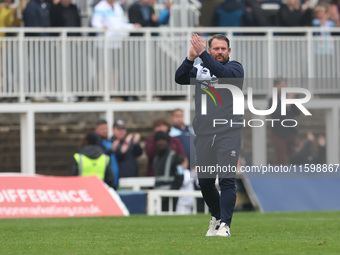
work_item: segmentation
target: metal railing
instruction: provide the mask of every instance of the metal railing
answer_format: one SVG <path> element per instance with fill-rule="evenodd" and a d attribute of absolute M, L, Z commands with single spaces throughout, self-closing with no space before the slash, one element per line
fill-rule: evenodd
<path fill-rule="evenodd" d="M 177 206 L 173 204 L 174 198 L 185 197 L 202 198 L 202 196 L 201 191 L 193 191 L 171 190 L 148 190 L 147 214 L 150 215 L 173 215 L 177 212 L 173 210 L 177 208 L 175 207 Z M 162 211 L 162 198 L 167 198 L 169 199 L 168 204 L 168 210 L 166 211 Z M 197 202 L 195 198 L 193 205 L 192 214 L 197 214 Z M 204 213 L 208 215 L 208 208 L 206 204 L 204 204 Z"/>
<path fill-rule="evenodd" d="M 0 32 L 10 33 L 12 36 L 0 37 L 0 96 L 18 98 L 20 102 L 24 102 L 27 97 L 59 97 L 63 101 L 67 101 L 71 97 L 94 96 L 101 97 L 105 101 L 109 101 L 112 96 L 137 96 L 150 101 L 157 96 L 189 96 L 188 86 L 175 86 L 174 75 L 177 68 L 188 54 L 190 35 L 194 32 L 200 32 L 204 37 L 209 34 L 221 32 L 226 33 L 231 42 L 231 58 L 237 60 L 243 64 L 245 71 L 246 78 L 257 79 L 256 84 L 252 84 L 254 95 L 267 95 L 271 88 L 265 80 L 279 76 L 298 80 L 307 78 L 324 79 L 330 79 L 326 82 L 311 84 L 303 84 L 314 94 L 329 94 L 340 93 L 340 88 L 335 81 L 340 78 L 340 28 L 334 29 L 326 32 L 317 28 L 177 28 L 139 29 L 143 36 L 128 36 L 128 31 L 120 31 L 125 35 L 120 37 L 108 37 L 111 31 L 86 28 L 77 29 L 41 28 L 0 28 Z M 25 36 L 26 33 L 38 33 L 53 34 L 53 36 Z M 68 36 L 68 33 L 79 33 L 83 36 Z M 100 36 L 89 36 L 90 33 L 100 33 Z"/>

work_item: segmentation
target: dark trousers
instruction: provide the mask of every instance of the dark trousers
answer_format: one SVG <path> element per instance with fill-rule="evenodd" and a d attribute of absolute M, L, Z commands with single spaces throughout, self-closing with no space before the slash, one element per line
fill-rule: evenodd
<path fill-rule="evenodd" d="M 210 210 L 212 216 L 218 219 L 230 226 L 236 200 L 235 172 L 240 152 L 241 138 L 242 132 L 240 130 L 232 132 L 234 134 L 223 135 L 201 136 L 197 136 L 195 141 L 196 149 L 196 169 L 199 179 L 199 183 L 203 197 Z M 219 185 L 221 193 L 219 193 L 215 185 L 215 180 L 217 172 L 219 179 Z M 215 173 L 200 172 L 208 169 L 208 167 L 215 167 L 216 171 Z"/>

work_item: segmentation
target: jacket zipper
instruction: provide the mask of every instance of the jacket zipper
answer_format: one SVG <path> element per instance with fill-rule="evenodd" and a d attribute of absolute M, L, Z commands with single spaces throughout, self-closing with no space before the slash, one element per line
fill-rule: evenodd
<path fill-rule="evenodd" d="M 213 140 L 211 146 L 211 148 L 214 144 L 216 136 L 216 133 L 213 138 Z"/>

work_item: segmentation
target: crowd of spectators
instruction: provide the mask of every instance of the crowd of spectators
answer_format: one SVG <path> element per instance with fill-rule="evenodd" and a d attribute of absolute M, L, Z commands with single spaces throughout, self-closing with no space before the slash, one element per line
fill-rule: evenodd
<path fill-rule="evenodd" d="M 317 1 L 305 0 L 265 1 L 267 0 L 231 0 L 219 1 L 203 0 L 202 5 L 200 22 L 202 26 L 228 26 L 232 27 L 245 26 L 280 26 L 284 27 L 301 26 L 322 26 L 327 19 L 339 27 L 339 20 L 340 2 L 337 0 L 321 0 Z M 316 23 L 312 20 L 317 19 L 318 13 L 321 6 L 325 14 L 324 15 L 320 23 Z"/>
<path fill-rule="evenodd" d="M 135 132 L 128 132 L 127 128 L 124 121 L 120 119 L 115 121 L 112 128 L 113 133 L 112 137 L 109 137 L 109 127 L 107 121 L 103 119 L 99 120 L 94 128 L 93 132 L 86 135 L 83 140 L 79 151 L 74 154 L 70 175 L 75 176 L 85 176 L 94 175 L 101 179 L 109 186 L 115 189 L 119 189 L 119 178 L 137 177 L 142 175 L 142 172 L 146 172 L 148 176 L 155 176 L 155 189 L 170 190 L 194 190 L 196 186 L 192 170 L 190 170 L 189 161 L 190 156 L 189 149 L 192 132 L 190 127 L 184 124 L 184 115 L 182 109 L 177 108 L 172 111 L 171 117 L 171 121 L 164 119 L 156 119 L 153 124 L 153 134 L 142 143 L 140 134 Z M 194 198 L 180 198 L 178 204 L 176 199 L 173 208 L 182 214 L 187 214 L 192 212 L 194 202 Z M 148 158 L 147 172 L 140 169 L 137 160 L 142 154 L 144 149 Z M 168 211 L 168 200 L 163 200 L 163 207 L 164 211 Z"/>
<path fill-rule="evenodd" d="M 14 4 L 14 0 L 0 0 L 0 27 L 24 26 L 27 27 L 79 27 L 88 25 L 95 28 L 114 29 L 122 29 L 127 30 L 132 28 L 145 27 L 157 27 L 161 25 L 168 25 L 170 17 L 170 8 L 174 2 L 169 2 L 164 5 L 164 9 L 160 12 L 156 13 L 154 8 L 155 0 L 141 0 L 131 4 L 127 7 L 127 3 L 124 3 L 125 11 L 119 1 L 115 0 L 93 0 L 93 9 L 89 24 L 82 24 L 82 21 L 79 8 L 70 0 L 29 0 L 20 2 L 21 7 L 25 6 L 22 13 L 22 19 L 16 19 L 18 5 Z M 28 35 L 40 36 L 49 35 L 42 33 Z M 117 36 L 114 32 L 111 36 Z M 78 34 L 70 34 L 74 36 Z"/>
<path fill-rule="evenodd" d="M 276 158 L 275 165 L 284 165 L 293 164 L 297 165 L 310 164 L 326 164 L 326 139 L 324 134 L 320 134 L 317 140 L 318 148 L 316 152 L 312 150 L 313 144 L 316 139 L 314 134 L 310 130 L 307 132 L 306 139 L 302 139 L 297 127 L 284 127 L 276 123 L 271 126 L 271 136 L 270 136 Z M 281 92 L 282 88 L 286 88 L 288 84 L 286 79 L 279 77 L 274 80 L 274 86 L 277 90 L 277 108 L 271 115 L 272 119 L 282 120 L 286 119 L 295 120 L 300 113 L 300 111 L 295 104 L 290 104 L 286 106 L 286 114 L 282 116 L 281 109 L 282 106 L 281 101 Z M 291 99 L 296 98 L 296 94 L 288 93 L 287 98 Z M 269 106 L 273 105 L 273 97 L 269 101 Z"/>
<path fill-rule="evenodd" d="M 156 27 L 169 24 L 171 6 L 174 4 L 170 1 L 164 4 L 164 8 L 160 12 L 155 9 L 156 0 L 143 0 L 129 1 L 107 0 L 93 0 L 93 11 L 88 24 L 82 24 L 79 8 L 70 0 L 24 0 L 20 1 L 20 6 L 24 6 L 22 16 L 22 20 L 17 17 L 17 10 L 18 6 L 14 4 L 14 0 L 0 0 L 0 27 L 24 26 L 27 27 L 72 27 L 89 26 L 99 28 L 122 28 L 128 30 L 134 27 Z M 275 0 L 271 1 L 263 0 L 202 0 L 201 12 L 199 26 L 281 26 L 285 27 L 298 26 L 310 26 L 331 27 L 340 25 L 340 0 Z M 132 33 L 131 35 L 140 35 L 140 33 Z M 43 33 L 33 35 L 46 35 Z"/>

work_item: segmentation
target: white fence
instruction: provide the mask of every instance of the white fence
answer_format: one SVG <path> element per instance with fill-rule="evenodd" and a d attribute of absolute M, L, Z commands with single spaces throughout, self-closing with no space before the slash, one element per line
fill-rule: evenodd
<path fill-rule="evenodd" d="M 232 51 L 231 58 L 237 60 L 243 64 L 247 78 L 259 78 L 259 81 L 252 85 L 255 94 L 266 95 L 269 91 L 269 85 L 263 79 L 272 78 L 280 76 L 299 80 L 305 78 L 328 79 L 329 81 L 312 85 L 306 84 L 313 94 L 329 94 L 340 93 L 340 87 L 336 82 L 340 77 L 339 69 L 340 65 L 340 29 L 332 29 L 333 35 L 328 31 L 312 28 L 175 28 L 139 29 L 138 32 L 143 32 L 144 36 L 131 36 L 125 31 L 126 36 L 120 38 L 108 36 L 110 31 L 97 30 L 86 28 L 78 29 L 16 28 L 8 29 L 0 28 L 0 32 L 9 32 L 12 36 L 0 37 L 0 96 L 18 98 L 20 102 L 24 102 L 27 97 L 37 97 L 41 96 L 60 97 L 64 101 L 73 96 L 95 96 L 102 97 L 104 101 L 108 101 L 113 96 L 137 96 L 150 101 L 156 96 L 189 96 L 188 86 L 176 86 L 174 79 L 174 73 L 187 54 L 191 32 L 200 32 L 206 35 L 219 32 L 225 32 L 230 39 Z M 24 36 L 28 33 L 54 33 L 54 37 Z M 102 36 L 88 36 L 90 32 L 102 32 Z M 68 32 L 81 33 L 83 36 L 67 36 Z"/>
<path fill-rule="evenodd" d="M 120 178 L 119 185 L 120 188 L 126 188 L 131 189 L 134 191 L 139 191 L 143 189 L 147 189 L 147 215 L 163 215 L 176 214 L 173 202 L 173 198 L 183 197 L 187 197 L 202 198 L 202 195 L 200 191 L 194 191 L 172 190 L 156 190 L 150 189 L 155 186 L 155 177 L 132 177 L 128 178 Z M 168 204 L 169 204 L 168 211 L 162 211 L 162 198 L 164 197 L 170 198 Z M 197 204 L 195 199 L 194 201 L 192 213 L 197 215 Z M 208 214 L 208 208 L 205 203 L 204 212 Z"/>
<path fill-rule="evenodd" d="M 173 215 L 177 213 L 173 210 L 176 209 L 173 204 L 174 198 L 185 197 L 203 198 L 202 197 L 201 191 L 192 191 L 170 190 L 148 190 L 147 209 L 148 216 L 149 215 Z M 167 211 L 162 211 L 162 198 L 169 198 L 168 205 L 169 206 Z M 195 198 L 192 211 L 193 214 L 197 214 L 197 202 Z M 204 213 L 208 214 L 208 208 L 206 204 L 204 204 Z"/>

